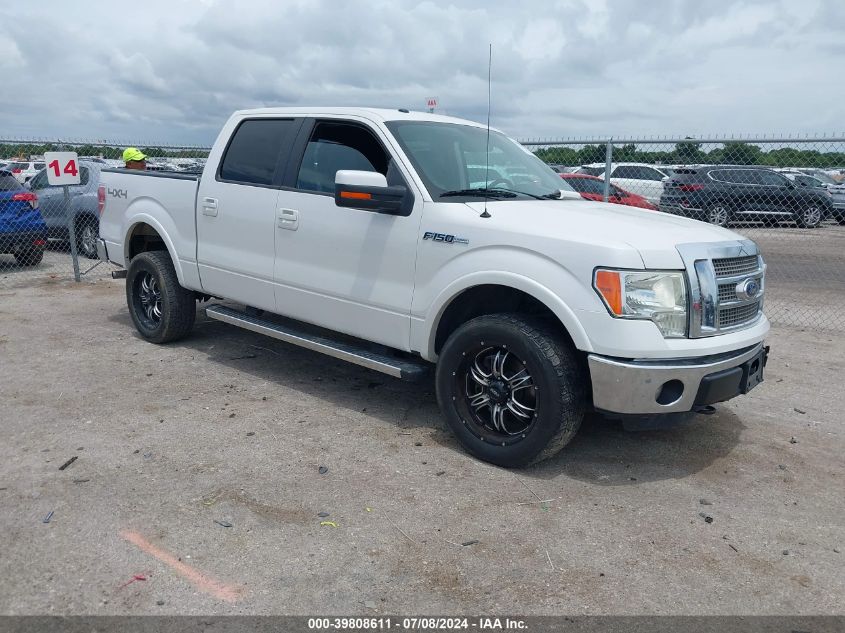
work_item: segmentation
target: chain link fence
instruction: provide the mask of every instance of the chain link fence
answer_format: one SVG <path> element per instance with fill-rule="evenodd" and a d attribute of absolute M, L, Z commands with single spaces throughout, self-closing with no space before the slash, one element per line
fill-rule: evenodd
<path fill-rule="evenodd" d="M 561 174 L 561 179 L 587 199 L 650 209 L 727 227 L 759 243 L 767 264 L 766 312 L 775 323 L 830 329 L 838 326 L 845 307 L 845 137 L 803 139 L 552 139 L 520 141 Z M 96 243 L 99 228 L 98 187 L 102 168 L 123 166 L 121 154 L 126 146 L 137 146 L 148 156 L 147 169 L 200 173 L 210 150 L 206 147 L 158 144 L 69 142 L 10 139 L 0 141 L 0 288 L 27 285 L 44 278 L 87 278 L 111 274 L 112 265 L 97 260 Z M 43 154 L 47 151 L 76 151 L 80 158 L 81 184 L 66 188 L 48 186 Z"/>
<path fill-rule="evenodd" d="M 821 138 L 692 139 L 599 139 L 525 140 L 521 142 L 560 173 L 562 179 L 585 198 L 681 216 L 726 227 L 757 242 L 767 264 L 766 313 L 774 323 L 830 329 L 839 326 L 845 306 L 845 137 Z"/>
<path fill-rule="evenodd" d="M 128 146 L 137 147 L 148 156 L 147 169 L 195 173 L 201 172 L 209 151 L 208 147 L 129 143 L 124 144 L 10 139 L 0 140 L 0 288 L 26 285 L 45 278 L 77 280 L 110 274 L 115 266 L 97 259 L 96 240 L 99 233 L 98 189 L 101 169 L 111 167 L 123 167 L 122 152 Z M 75 151 L 79 157 L 80 184 L 67 187 L 49 186 L 43 155 L 50 151 Z"/>

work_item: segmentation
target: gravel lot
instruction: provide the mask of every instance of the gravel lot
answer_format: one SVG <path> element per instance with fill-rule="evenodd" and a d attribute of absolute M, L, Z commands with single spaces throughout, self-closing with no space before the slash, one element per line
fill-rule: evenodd
<path fill-rule="evenodd" d="M 672 429 L 628 432 L 607 419 L 589 418 L 573 443 L 555 459 L 527 470 L 507 471 L 476 461 L 462 452 L 440 421 L 430 380 L 416 386 L 201 318 L 191 338 L 163 348 L 139 340 L 126 312 L 122 281 L 90 280 L 81 284 L 46 278 L 27 286 L 0 288 L 0 423 L 4 439 L 0 447 L 0 614 L 424 613 L 623 614 L 841 614 L 845 594 L 842 413 L 845 400 L 838 378 L 845 369 L 845 342 L 839 333 L 780 328 L 771 335 L 772 354 L 765 383 L 747 396 L 718 407 L 718 413 Z"/>

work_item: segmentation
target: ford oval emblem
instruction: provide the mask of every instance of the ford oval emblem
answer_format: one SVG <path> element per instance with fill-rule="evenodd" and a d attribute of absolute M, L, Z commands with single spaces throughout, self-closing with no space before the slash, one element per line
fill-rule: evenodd
<path fill-rule="evenodd" d="M 755 279 L 747 279 L 737 284 L 736 291 L 737 297 L 741 300 L 747 301 L 756 298 L 760 291 L 760 283 Z"/>

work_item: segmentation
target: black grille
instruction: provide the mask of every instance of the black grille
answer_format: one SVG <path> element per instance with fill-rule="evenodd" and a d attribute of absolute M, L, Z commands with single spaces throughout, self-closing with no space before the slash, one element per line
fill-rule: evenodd
<path fill-rule="evenodd" d="M 737 301 L 736 284 L 731 283 L 729 284 L 720 284 L 718 287 L 718 296 L 719 302 L 732 301 Z"/>
<path fill-rule="evenodd" d="M 713 264 L 716 277 L 732 277 L 754 272 L 759 268 L 758 256 L 747 256 L 726 258 L 714 259 Z"/>
<path fill-rule="evenodd" d="M 759 302 L 746 305 L 724 308 L 719 310 L 719 328 L 727 328 L 739 325 L 752 320 L 756 317 L 759 311 Z"/>

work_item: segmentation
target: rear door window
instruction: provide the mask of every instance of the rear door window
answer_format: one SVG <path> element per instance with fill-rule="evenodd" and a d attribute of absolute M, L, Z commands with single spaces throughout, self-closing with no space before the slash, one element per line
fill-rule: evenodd
<path fill-rule="evenodd" d="M 243 121 L 235 131 L 223 158 L 219 172 L 219 180 L 243 184 L 268 186 L 276 183 L 276 174 L 281 172 L 300 124 L 298 119 L 253 119 Z"/>
<path fill-rule="evenodd" d="M 639 179 L 639 173 L 638 169 L 634 166 L 618 166 L 613 170 L 612 175 L 613 178 L 635 179 Z"/>
<path fill-rule="evenodd" d="M 0 174 L 0 191 L 12 191 L 19 190 L 21 186 L 17 179 L 8 171 L 2 171 Z"/>
<path fill-rule="evenodd" d="M 565 182 L 569 182 L 578 192 L 603 195 L 604 191 L 604 183 L 603 181 L 586 178 L 574 178 L 572 179 L 566 179 Z"/>

